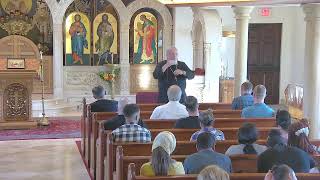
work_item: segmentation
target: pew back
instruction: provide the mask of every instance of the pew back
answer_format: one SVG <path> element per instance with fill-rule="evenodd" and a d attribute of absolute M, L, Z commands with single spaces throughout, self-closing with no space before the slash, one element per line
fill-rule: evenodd
<path fill-rule="evenodd" d="M 107 176 L 111 180 L 113 172 L 117 169 L 115 169 L 116 163 L 115 165 L 116 150 L 118 146 L 122 146 L 123 152 L 122 150 L 124 156 L 150 156 L 151 152 L 152 143 L 116 143 L 112 142 L 112 138 L 110 133 L 107 134 L 106 142 L 107 144 L 105 153 L 100 153 L 104 151 L 102 149 L 97 151 L 100 152 L 99 158 L 101 158 L 97 160 L 97 167 L 98 177 L 102 177 Z M 197 151 L 196 147 L 195 142 L 185 141 L 177 141 L 176 148 L 172 155 L 189 155 L 194 153 Z M 228 140 L 224 141 L 218 141 L 214 149 L 218 152 L 223 153 L 232 145 L 238 144 L 237 140 Z M 265 140 L 260 140 L 256 143 L 262 144 L 266 144 Z M 104 161 L 107 164 L 103 164 Z M 101 159 L 104 157 L 104 160 Z"/>
<path fill-rule="evenodd" d="M 202 110 L 206 110 L 210 108 L 214 110 L 230 110 L 231 108 L 231 104 L 221 103 L 200 103 L 199 105 L 199 109 Z M 156 107 L 162 105 L 160 104 L 138 104 L 141 111 L 153 111 Z"/>
<path fill-rule="evenodd" d="M 218 128 L 239 127 L 244 123 L 246 122 L 248 123 L 252 123 L 256 125 L 256 127 L 274 127 L 276 126 L 276 122 L 274 118 L 262 118 L 252 119 L 232 118 L 217 118 L 214 123 L 214 127 Z M 176 120 L 156 120 L 146 119 L 148 120 L 144 120 L 144 122 L 150 130 L 151 129 L 169 129 L 173 128 L 176 122 Z"/>
<path fill-rule="evenodd" d="M 87 108 L 86 99 L 85 96 L 82 100 L 82 114 L 80 118 L 81 132 L 81 152 L 82 156 L 85 156 L 85 147 L 86 135 L 85 130 L 86 132 L 85 120 L 87 113 L 86 115 Z"/>
<path fill-rule="evenodd" d="M 140 174 L 139 170 L 143 164 L 149 162 L 151 158 L 151 156 L 124 156 L 123 154 L 123 150 L 122 146 L 118 146 L 117 148 L 116 161 L 116 171 L 114 174 L 114 180 L 118 180 L 127 179 L 128 165 L 133 162 L 136 166 L 136 174 Z M 257 171 L 257 156 L 255 155 L 236 155 L 230 157 L 232 163 L 233 171 L 233 172 L 240 173 L 256 173 Z M 188 155 L 173 155 L 172 158 L 173 159 L 180 162 L 184 162 L 184 161 L 187 156 Z"/>
<path fill-rule="evenodd" d="M 175 176 L 166 176 L 150 177 L 136 176 L 136 167 L 134 163 L 131 163 L 128 168 L 128 180 L 197 180 L 197 175 L 193 175 Z M 230 174 L 230 180 L 264 180 L 265 174 L 266 173 L 234 173 Z M 298 179 L 305 180 L 319 180 L 320 178 L 320 174 L 319 174 L 298 173 L 296 175 Z"/>

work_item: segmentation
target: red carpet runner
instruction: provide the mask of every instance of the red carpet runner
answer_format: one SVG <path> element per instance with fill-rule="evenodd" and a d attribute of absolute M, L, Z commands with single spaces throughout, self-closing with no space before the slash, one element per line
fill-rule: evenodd
<path fill-rule="evenodd" d="M 25 130 L 6 130 L 0 131 L 0 141 L 11 140 L 20 140 L 41 139 L 55 139 L 76 138 L 80 138 L 80 121 L 76 120 L 55 119 L 57 120 L 50 120 L 50 126 L 46 127 L 39 127 L 35 129 Z"/>

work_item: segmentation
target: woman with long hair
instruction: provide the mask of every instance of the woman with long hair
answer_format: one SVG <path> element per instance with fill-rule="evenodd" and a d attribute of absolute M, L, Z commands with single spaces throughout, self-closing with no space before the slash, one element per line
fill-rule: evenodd
<path fill-rule="evenodd" d="M 299 148 L 306 152 L 310 154 L 319 154 L 317 147 L 311 144 L 308 138 L 309 132 L 309 127 L 306 119 L 304 119 L 295 123 L 291 124 L 288 130 L 288 145 L 291 146 Z"/>
<path fill-rule="evenodd" d="M 214 165 L 210 165 L 203 169 L 199 174 L 197 178 L 197 180 L 229 180 L 229 174 L 218 166 Z"/>
<path fill-rule="evenodd" d="M 267 147 L 263 145 L 259 145 L 255 143 L 257 141 L 258 137 L 258 131 L 255 125 L 251 123 L 244 123 L 240 128 L 238 131 L 238 139 L 239 145 L 233 145 L 229 147 L 225 154 L 229 156 L 233 155 L 242 154 L 256 154 L 258 155 L 265 151 L 267 148 Z"/>
<path fill-rule="evenodd" d="M 170 156 L 175 149 L 176 145 L 176 140 L 175 135 L 168 131 L 163 131 L 156 136 L 153 142 L 152 149 L 152 154 L 151 161 L 147 163 L 143 164 L 140 170 L 140 175 L 145 176 L 158 176 L 179 175 L 184 175 L 185 173 L 183 165 L 181 162 L 178 162 L 171 158 Z"/>

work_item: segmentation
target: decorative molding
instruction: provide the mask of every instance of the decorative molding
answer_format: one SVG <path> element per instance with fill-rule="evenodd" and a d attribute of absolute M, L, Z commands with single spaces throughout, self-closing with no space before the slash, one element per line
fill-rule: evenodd
<path fill-rule="evenodd" d="M 81 94 L 85 95 L 91 93 L 92 88 L 98 85 L 102 85 L 106 90 L 108 95 L 111 90 L 108 83 L 100 79 L 101 78 L 97 75 L 100 71 L 104 70 L 104 67 L 99 67 L 87 66 L 85 67 L 64 67 L 64 92 L 68 92 L 66 93 L 69 94 L 73 92 L 76 94 Z M 116 80 L 115 85 L 115 95 L 119 95 L 120 89 L 119 85 L 120 79 L 120 78 Z"/>

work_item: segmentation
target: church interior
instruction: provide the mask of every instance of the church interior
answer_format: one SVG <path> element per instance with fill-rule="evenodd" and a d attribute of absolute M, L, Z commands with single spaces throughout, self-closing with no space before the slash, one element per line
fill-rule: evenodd
<path fill-rule="evenodd" d="M 192 72 L 194 77 L 186 79 L 185 94 L 196 98 L 199 103 L 199 112 L 212 108 L 215 121 L 214 127 L 222 130 L 226 138 L 225 142 L 216 142 L 215 151 L 224 154 L 230 145 L 238 144 L 238 131 L 244 122 L 254 123 L 259 131 L 257 142 L 265 145 L 271 129 L 277 128 L 275 116 L 268 118 L 243 118 L 243 111 L 231 109 L 234 98 L 242 95 L 242 83 L 250 81 L 254 87 L 261 84 L 265 86 L 266 91 L 265 104 L 269 105 L 274 111 L 285 110 L 289 112 L 293 122 L 308 121 L 308 138 L 312 144 L 320 148 L 320 90 L 320 42 L 320 0 L 314 0 L 0 0 L 0 180 L 143 180 L 161 179 L 156 177 L 143 177 L 140 173 L 140 167 L 150 159 L 152 142 L 159 131 L 170 131 L 175 135 L 177 145 L 172 157 L 178 161 L 184 162 L 186 156 L 196 152 L 196 144 L 189 141 L 191 135 L 200 129 L 174 129 L 172 120 L 151 120 L 150 116 L 159 104 L 160 80 L 155 78 L 154 71 L 164 60 L 168 63 L 170 55 L 169 49 L 175 48 L 178 62 L 183 62 Z M 103 112 L 93 112 L 90 105 L 96 101 L 93 88 L 103 86 L 105 99 L 119 101 L 124 99 L 140 107 L 140 116 L 152 134 L 152 141 L 148 143 L 113 143 L 111 131 L 104 129 L 103 123 L 117 115 L 117 111 Z M 233 172 L 229 174 L 231 180 L 263 180 L 266 175 L 257 171 L 257 155 L 230 157 Z M 312 155 L 319 169 L 318 174 L 304 173 L 296 173 L 298 179 L 315 180 L 320 178 L 320 152 Z M 197 179 L 197 174 L 160 177 L 165 180 Z"/>

